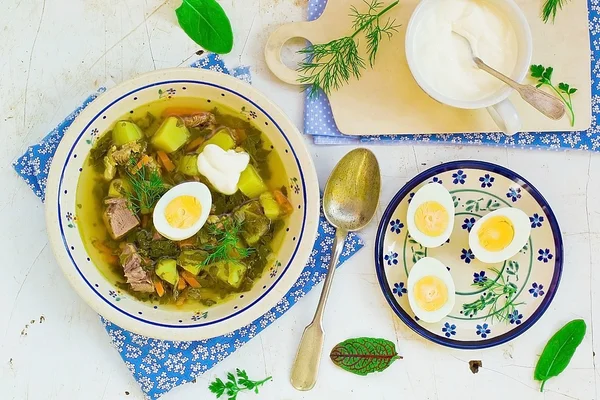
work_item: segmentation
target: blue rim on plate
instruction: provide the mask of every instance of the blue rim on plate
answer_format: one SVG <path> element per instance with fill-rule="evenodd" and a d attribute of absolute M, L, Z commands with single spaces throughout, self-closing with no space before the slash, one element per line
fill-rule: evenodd
<path fill-rule="evenodd" d="M 140 91 L 165 84 L 182 83 L 188 83 L 215 87 L 232 94 L 239 96 L 261 111 L 278 130 L 284 138 L 295 159 L 299 171 L 302 184 L 304 201 L 303 205 L 307 205 L 306 184 L 303 173 L 298 157 L 287 136 L 281 127 L 270 114 L 254 101 L 242 94 L 232 89 L 206 81 L 186 79 L 179 79 L 154 82 L 137 88 L 122 95 L 99 111 L 85 126 L 77 136 L 68 153 L 60 172 L 58 188 L 56 193 L 57 201 L 57 215 L 62 215 L 60 198 L 63 191 L 62 187 L 65 173 L 68 163 L 74 153 L 75 147 L 89 128 L 102 116 L 104 112 L 122 100 Z M 59 229 L 64 246 L 71 262 L 83 280 L 92 291 L 109 306 L 121 313 L 136 320 L 147 324 L 169 328 L 186 329 L 213 325 L 232 318 L 248 310 L 270 293 L 277 284 L 286 274 L 291 264 L 293 263 L 303 237 L 307 214 L 306 206 L 302 207 L 303 217 L 301 230 L 292 255 L 282 272 L 273 284 L 253 302 L 223 318 L 212 321 L 187 325 L 175 324 L 167 324 L 151 321 L 133 314 L 117 306 L 100 293 L 83 273 L 77 264 L 73 256 L 64 231 L 63 220 L 59 219 Z"/>
<path fill-rule="evenodd" d="M 404 323 L 419 335 L 435 343 L 452 348 L 463 349 L 480 349 L 492 347 L 505 343 L 521 335 L 537 322 L 550 305 L 555 295 L 562 275 L 563 259 L 563 243 L 558 223 L 554 214 L 548 203 L 539 191 L 530 183 L 520 175 L 504 167 L 491 163 L 480 161 L 462 160 L 442 164 L 431 168 L 419 174 L 402 187 L 395 195 L 386 209 L 378 228 L 375 246 L 375 265 L 379 283 L 386 299 L 393 310 Z M 501 175 L 518 184 L 529 193 L 546 213 L 553 235 L 556 253 L 554 265 L 554 273 L 545 297 L 530 318 L 504 334 L 489 339 L 477 341 L 464 341 L 456 340 L 434 334 L 417 323 L 397 302 L 391 289 L 384 268 L 384 241 L 388 224 L 400 203 L 416 187 L 436 175 L 456 169 L 471 169 L 484 170 Z"/>

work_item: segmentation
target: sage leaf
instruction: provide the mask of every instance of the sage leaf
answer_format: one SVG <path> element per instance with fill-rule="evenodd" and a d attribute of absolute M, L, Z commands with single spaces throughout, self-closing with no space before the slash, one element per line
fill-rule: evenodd
<path fill-rule="evenodd" d="M 206 50 L 216 53 L 223 54 L 229 53 L 233 46 L 233 34 L 230 22 L 223 8 L 214 0 L 183 0 L 182 5 L 175 10 L 178 20 L 180 26 L 191 39 Z"/>
<path fill-rule="evenodd" d="M 542 382 L 540 390 L 542 393 L 545 384 L 550 378 L 558 376 L 567 367 L 577 348 L 582 342 L 586 332 L 586 323 L 581 318 L 568 323 L 551 337 L 546 345 L 537 363 L 534 374 L 534 379 Z"/>
<path fill-rule="evenodd" d="M 348 339 L 336 345 L 331 351 L 330 356 L 333 363 L 347 371 L 359 375 L 364 376 L 370 373 L 383 371 L 391 365 L 396 359 L 403 359 L 397 353 L 394 343 L 385 339 L 362 337 L 360 338 Z"/>

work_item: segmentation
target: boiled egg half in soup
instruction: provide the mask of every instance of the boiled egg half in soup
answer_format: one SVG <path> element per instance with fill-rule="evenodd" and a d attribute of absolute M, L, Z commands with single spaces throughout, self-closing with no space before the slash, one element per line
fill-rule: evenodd
<path fill-rule="evenodd" d="M 531 229 L 529 218 L 522 210 L 515 208 L 502 208 L 488 214 L 483 217 L 475 223 L 469 234 L 469 245 L 475 257 L 479 260 L 485 263 L 495 263 L 502 262 L 514 256 L 524 247 L 528 240 L 530 235 Z"/>
<path fill-rule="evenodd" d="M 202 183 L 196 182 L 187 182 L 178 185 L 172 188 L 163 195 L 156 205 L 153 214 L 153 220 L 154 226 L 159 233 L 166 238 L 171 240 L 178 241 L 184 240 L 194 235 L 200 230 L 207 220 L 212 204 L 212 197 L 210 191 L 207 186 Z"/>
<path fill-rule="evenodd" d="M 447 189 L 440 184 L 436 183 L 431 183 L 424 186 L 418 190 L 410 202 L 407 213 L 407 226 L 410 236 L 416 241 L 425 247 L 432 248 L 440 246 L 449 239 L 453 229 L 455 212 L 454 203 L 450 194 Z"/>
<path fill-rule="evenodd" d="M 424 257 L 415 264 L 410 271 L 407 282 L 408 298 L 411 308 L 417 317 L 425 322 L 432 323 L 438 322 L 447 316 L 452 310 L 455 304 L 455 285 L 453 279 L 445 265 L 435 258 L 429 257 Z"/>

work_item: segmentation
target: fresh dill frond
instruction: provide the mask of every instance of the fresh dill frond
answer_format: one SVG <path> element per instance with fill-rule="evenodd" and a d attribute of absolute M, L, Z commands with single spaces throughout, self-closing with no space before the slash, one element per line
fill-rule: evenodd
<path fill-rule="evenodd" d="M 391 38 L 399 26 L 395 24 L 395 20 L 389 20 L 382 24 L 380 17 L 398 4 L 398 0 L 383 8 L 383 3 L 377 0 L 364 1 L 368 8 L 367 12 L 359 12 L 355 6 L 351 7 L 350 15 L 353 19 L 353 27 L 354 31 L 352 35 L 336 39 L 324 44 L 314 44 L 298 52 L 305 55 L 305 59 L 296 70 L 300 73 L 299 82 L 307 85 L 310 94 L 314 96 L 318 93 L 318 89 L 322 89 L 327 94 L 338 89 L 349 81 L 351 77 L 359 79 L 361 75 L 361 71 L 367 67 L 363 57 L 359 54 L 357 34 L 364 32 L 367 42 L 369 65 L 373 67 L 380 43 L 384 36 Z"/>
<path fill-rule="evenodd" d="M 126 171 L 132 190 L 126 193 L 132 211 L 136 214 L 140 212 L 145 213 L 149 213 L 164 193 L 168 190 L 161 176 L 157 171 L 146 166 L 143 166 L 133 173 L 126 169 Z"/>
<path fill-rule="evenodd" d="M 229 261 L 237 259 L 242 259 L 247 257 L 255 250 L 250 247 L 244 247 L 240 245 L 240 235 L 243 222 L 237 220 L 232 218 L 226 218 L 221 222 L 209 225 L 209 234 L 216 239 L 216 244 L 204 246 L 203 250 L 207 251 L 209 254 L 205 260 L 203 265 L 207 265 L 222 261 Z"/>
<path fill-rule="evenodd" d="M 558 9 L 562 10 L 563 6 L 570 0 L 546 0 L 543 6 L 542 13 L 542 19 L 544 23 L 547 23 L 551 18 L 553 23 L 554 23 Z"/>

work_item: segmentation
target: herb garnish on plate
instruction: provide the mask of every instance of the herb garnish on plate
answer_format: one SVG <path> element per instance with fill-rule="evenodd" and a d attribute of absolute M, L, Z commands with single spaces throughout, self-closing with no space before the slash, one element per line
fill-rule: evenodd
<path fill-rule="evenodd" d="M 312 45 L 298 52 L 306 55 L 305 61 L 300 64 L 298 71 L 301 75 L 299 82 L 307 85 L 311 95 L 316 95 L 319 88 L 327 94 L 338 89 L 349 81 L 351 77 L 360 78 L 362 70 L 366 68 L 365 59 L 359 54 L 357 34 L 364 32 L 367 42 L 369 65 L 373 67 L 380 42 L 386 36 L 389 40 L 401 25 L 396 25 L 394 20 L 389 19 L 385 22 L 381 22 L 381 17 L 398 4 L 398 0 L 383 8 L 383 3 L 377 0 L 364 1 L 368 8 L 368 12 L 359 12 L 357 8 L 352 5 L 350 15 L 353 19 L 353 25 L 354 33 L 348 36 L 333 40 L 327 43 Z"/>

